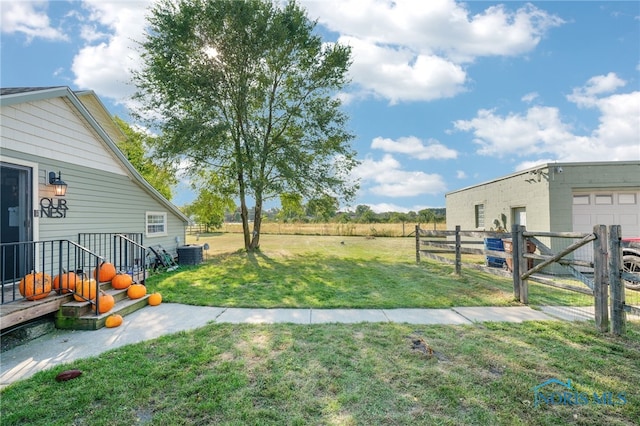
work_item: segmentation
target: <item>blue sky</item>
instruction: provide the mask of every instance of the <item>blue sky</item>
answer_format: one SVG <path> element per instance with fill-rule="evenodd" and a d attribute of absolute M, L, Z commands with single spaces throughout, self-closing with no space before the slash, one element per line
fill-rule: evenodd
<path fill-rule="evenodd" d="M 507 2 L 435 0 L 423 1 L 317 0 L 301 2 L 327 42 L 340 42 L 352 45 L 351 85 L 340 95 L 350 119 L 349 126 L 357 138 L 352 142 L 362 163 L 353 176 L 361 181 L 361 190 L 352 205 L 367 204 L 375 211 L 405 211 L 444 206 L 446 192 L 480 183 L 543 162 L 640 160 L 640 1 L 581 1 Z M 144 15 L 150 1 L 1 1 L 1 81 L 1 87 L 66 85 L 75 90 L 94 90 L 111 113 L 129 121 L 128 111 L 136 106 L 128 99 L 135 89 L 129 83 L 130 71 L 139 65 L 139 57 L 133 47 L 144 31 Z M 190 201 L 194 195 L 182 185 L 173 200 L 178 206 Z"/>

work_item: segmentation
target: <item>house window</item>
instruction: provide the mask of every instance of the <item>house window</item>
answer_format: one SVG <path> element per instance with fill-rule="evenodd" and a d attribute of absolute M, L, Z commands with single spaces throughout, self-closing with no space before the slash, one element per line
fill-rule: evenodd
<path fill-rule="evenodd" d="M 598 205 L 612 205 L 613 203 L 613 196 L 611 195 L 596 195 L 595 198 L 595 204 Z"/>
<path fill-rule="evenodd" d="M 159 236 L 163 236 L 167 235 L 167 214 L 162 212 L 146 212 L 146 234 L 148 237 Z"/>
<path fill-rule="evenodd" d="M 479 204 L 475 205 L 475 224 L 476 228 L 484 228 L 485 224 L 484 211 L 484 204 Z"/>

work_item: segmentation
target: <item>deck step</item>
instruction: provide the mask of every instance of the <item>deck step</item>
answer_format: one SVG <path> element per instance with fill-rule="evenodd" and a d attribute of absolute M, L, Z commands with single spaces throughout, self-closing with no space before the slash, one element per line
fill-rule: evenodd
<path fill-rule="evenodd" d="M 77 301 L 75 299 L 60 306 L 60 312 L 62 316 L 69 317 L 80 317 L 86 315 L 91 314 L 94 309 L 94 305 L 90 302 L 86 301 Z M 119 301 L 127 298 L 127 290 L 116 290 L 114 289 L 110 288 L 101 287 L 102 291 L 113 296 L 116 303 L 116 305 Z"/>
<path fill-rule="evenodd" d="M 107 317 L 113 314 L 117 314 L 125 316 L 148 305 L 149 293 L 143 297 L 138 299 L 121 298 L 117 301 L 113 309 L 106 313 L 97 315 L 93 312 L 89 312 L 78 316 L 68 316 L 64 314 L 62 308 L 57 312 L 55 320 L 57 328 L 64 329 L 87 330 L 96 330 L 104 327 Z M 126 290 L 111 290 L 113 291 L 124 292 L 126 297 Z M 86 302 L 71 302 L 74 303 L 88 303 Z"/>

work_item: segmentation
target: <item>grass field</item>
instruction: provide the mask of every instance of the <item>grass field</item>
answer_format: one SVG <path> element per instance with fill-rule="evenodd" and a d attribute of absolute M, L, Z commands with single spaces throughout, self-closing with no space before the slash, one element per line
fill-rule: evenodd
<path fill-rule="evenodd" d="M 2 390 L 2 425 L 110 425 L 435 425 L 636 425 L 640 415 L 640 369 L 640 328 L 632 323 L 627 339 L 600 336 L 591 324 L 559 322 L 530 322 L 519 324 L 491 323 L 463 326 L 422 326 L 397 324 L 301 325 L 249 325 L 213 324 L 191 332 L 184 332 L 113 350 L 95 358 L 81 360 L 46 371 Z M 571 382 L 575 393 L 582 395 L 581 404 L 536 404 L 534 387 L 552 378 Z M 55 382 L 55 375 L 72 367 L 85 372 L 79 378 L 66 382 Z M 610 392 L 612 404 L 598 404 L 594 397 Z M 562 393 L 565 389 L 556 384 L 547 390 Z"/>
<path fill-rule="evenodd" d="M 206 262 L 196 267 L 183 267 L 178 271 L 149 278 L 147 284 L 151 291 L 160 291 L 166 301 L 200 305 L 232 307 L 379 308 L 443 308 L 455 306 L 508 306 L 518 304 L 514 300 L 511 280 L 472 270 L 464 270 L 461 276 L 455 275 L 452 266 L 426 260 L 416 265 L 415 256 L 415 240 L 411 238 L 389 238 L 277 235 L 262 235 L 260 253 L 248 254 L 241 250 L 243 243 L 242 234 L 214 234 L 187 241 L 201 244 L 208 243 L 210 248 L 205 254 Z M 529 290 L 531 305 L 588 305 L 593 302 L 583 294 L 556 289 L 532 283 Z"/>
<path fill-rule="evenodd" d="M 624 338 L 597 333 L 593 322 L 549 322 L 487 323 L 458 326 L 391 324 L 257 325 L 212 324 L 194 331 L 178 333 L 112 350 L 93 358 L 85 359 L 44 371 L 0 391 L 2 425 L 392 425 L 637 425 L 640 418 L 640 323 L 630 322 Z M 201 236 L 197 243 L 210 243 L 205 264 L 151 277 L 149 287 L 161 291 L 165 300 L 225 306 L 384 306 L 391 301 L 396 307 L 417 306 L 441 307 L 469 304 L 513 304 L 509 280 L 466 270 L 461 278 L 453 275 L 450 267 L 430 262 L 416 264 L 412 238 L 318 237 L 264 235 L 259 254 L 248 255 L 242 251 L 242 237 L 238 234 Z M 532 286 L 531 300 L 574 303 L 569 293 Z M 535 387 L 551 379 L 572 383 L 571 392 L 556 384 L 545 388 L 553 403 L 536 403 Z M 55 382 L 55 375 L 72 367 L 83 371 L 82 377 L 66 382 Z"/>

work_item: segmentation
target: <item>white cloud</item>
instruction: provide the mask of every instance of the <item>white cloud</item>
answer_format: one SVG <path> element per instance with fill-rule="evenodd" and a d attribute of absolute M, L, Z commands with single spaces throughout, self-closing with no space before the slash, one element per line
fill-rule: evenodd
<path fill-rule="evenodd" d="M 437 174 L 429 174 L 419 171 L 406 171 L 401 169 L 401 165 L 394 157 L 387 153 L 379 162 L 370 158 L 365 159 L 361 163 L 353 172 L 354 178 L 359 179 L 361 183 L 361 190 L 380 196 L 395 197 L 408 197 L 426 194 L 438 194 L 443 192 L 447 189 L 442 177 Z"/>
<path fill-rule="evenodd" d="M 481 56 L 511 56 L 524 54 L 534 49 L 549 29 L 562 24 L 560 19 L 529 4 L 512 11 L 503 6 L 493 6 L 476 15 L 471 15 L 466 6 L 453 0 L 421 1 L 336 0 L 332 1 L 312 1 L 303 3 L 311 19 L 318 18 L 320 23 L 339 34 L 339 41 L 351 45 L 353 49 L 353 64 L 349 71 L 354 84 L 351 93 L 339 95 L 347 104 L 354 99 L 373 96 L 387 99 L 392 103 L 407 101 L 427 101 L 452 97 L 466 90 L 468 80 L 467 71 L 463 65 Z M 89 88 L 122 104 L 135 90 L 129 83 L 132 69 L 138 69 L 141 62 L 134 42 L 141 39 L 146 22 L 145 15 L 152 0 L 128 1 L 89 0 L 82 3 L 88 13 L 83 16 L 77 11 L 74 16 L 80 23 L 80 34 L 86 45 L 78 51 L 73 63 L 74 81 L 80 88 Z M 25 5 L 8 7 L 3 1 L 3 31 L 11 26 L 5 24 L 5 9 L 15 11 L 23 9 L 31 13 L 20 13 L 35 22 L 28 28 L 47 29 L 51 38 L 57 33 L 49 27 L 46 15 L 37 8 L 47 3 L 10 2 L 6 4 Z M 13 23 L 22 21 L 14 17 Z"/>
<path fill-rule="evenodd" d="M 377 204 L 368 204 L 372 211 L 376 213 L 397 212 L 404 213 L 408 213 L 409 209 L 395 204 L 389 203 L 381 203 Z"/>
<path fill-rule="evenodd" d="M 356 169 L 352 173 L 355 177 L 364 181 L 371 180 L 376 180 L 376 178 L 390 170 L 395 170 L 400 169 L 401 165 L 392 155 L 385 155 L 381 161 L 376 161 L 370 158 L 364 159 Z"/>
<path fill-rule="evenodd" d="M 318 19 L 320 24 L 340 34 L 339 41 L 352 46 L 354 63 L 351 70 L 353 81 L 363 89 L 359 96 L 372 95 L 389 99 L 392 103 L 404 101 L 421 101 L 452 97 L 465 90 L 467 71 L 461 66 L 483 56 L 516 56 L 532 51 L 549 30 L 564 23 L 561 19 L 529 4 L 512 11 L 502 6 L 491 6 L 481 13 L 471 16 L 464 3 L 458 3 L 453 0 L 423 1 L 336 0 L 332 1 L 303 1 L 311 19 Z"/>
<path fill-rule="evenodd" d="M 456 171 L 456 178 L 459 179 L 465 179 L 469 176 L 464 172 L 465 171 L 460 170 Z"/>
<path fill-rule="evenodd" d="M 548 159 L 541 159 L 530 161 L 524 161 L 520 163 L 515 167 L 515 171 L 519 171 L 529 169 L 537 166 L 555 162 L 557 160 L 550 159 L 546 158 Z"/>
<path fill-rule="evenodd" d="M 392 203 L 379 203 L 377 204 L 365 204 L 370 207 L 373 212 L 377 213 L 396 212 L 403 213 L 407 213 L 411 211 L 418 212 L 424 209 L 431 208 L 438 208 L 443 206 L 436 206 L 416 205 L 409 207 L 400 206 Z M 411 232 L 412 230 L 407 227 L 406 231 Z M 350 210 L 355 212 L 355 209 Z"/>
<path fill-rule="evenodd" d="M 97 41 L 109 38 L 109 34 L 101 32 L 98 30 L 97 26 L 93 25 L 82 25 L 80 31 L 80 38 L 85 41 L 89 43 L 97 42 Z"/>
<path fill-rule="evenodd" d="M 501 157 L 514 155 L 525 156 L 546 151 L 573 140 L 577 137 L 571 133 L 568 125 L 562 123 L 558 108 L 536 106 L 531 108 L 523 115 L 512 113 L 506 116 L 496 115 L 494 110 L 479 110 L 477 116 L 470 120 L 459 120 L 453 123 L 456 129 L 464 131 L 472 131 L 475 137 L 473 142 L 480 146 L 476 153 L 483 155 Z"/>
<path fill-rule="evenodd" d="M 62 30 L 51 27 L 51 24 L 47 14 L 47 9 L 50 2 L 44 1 L 14 1 L 8 2 L 2 1 L 0 4 L 0 26 L 2 33 L 7 34 L 22 33 L 26 38 L 29 44 L 34 38 L 41 38 L 49 40 L 60 40 L 64 41 L 69 40 L 67 36 Z"/>
<path fill-rule="evenodd" d="M 377 45 L 366 41 L 351 37 L 341 37 L 339 42 L 352 47 L 353 63 L 349 71 L 351 78 L 361 90 L 360 97 L 371 95 L 389 99 L 392 104 L 402 101 L 425 101 L 443 98 L 450 98 L 463 91 L 466 80 L 466 74 L 462 67 L 438 56 L 420 54 L 404 48 Z"/>
<path fill-rule="evenodd" d="M 533 50 L 549 29 L 565 23 L 560 18 L 528 4 L 510 12 L 503 6 L 490 6 L 481 13 L 471 16 L 464 4 L 451 0 L 428 1 L 414 0 L 395 1 L 363 0 L 337 0 L 333 1 L 303 1 L 311 19 L 317 19 L 330 30 L 381 45 L 405 46 L 415 51 L 440 54 L 458 62 L 468 61 L 480 56 L 505 55 L 518 55 Z"/>
<path fill-rule="evenodd" d="M 521 98 L 522 101 L 526 103 L 530 103 L 532 102 L 539 97 L 539 94 L 536 92 L 532 92 L 525 95 Z"/>
<path fill-rule="evenodd" d="M 626 82 L 618 77 L 615 73 L 611 72 L 609 74 L 592 77 L 585 86 L 573 89 L 572 94 L 567 96 L 568 100 L 575 103 L 581 107 L 591 107 L 596 105 L 598 100 L 597 96 L 603 94 L 612 93 L 619 88 L 625 86 Z"/>
<path fill-rule="evenodd" d="M 391 153 L 402 153 L 421 160 L 432 159 L 452 159 L 457 158 L 457 151 L 447 147 L 436 140 L 431 139 L 426 144 L 418 138 L 413 136 L 403 137 L 396 140 L 378 137 L 374 138 L 371 144 L 371 149 L 379 149 Z"/>
<path fill-rule="evenodd" d="M 624 159 L 624 148 L 628 146 L 632 149 L 629 153 L 632 158 L 638 158 L 640 154 L 640 91 L 636 91 L 630 93 L 613 95 L 599 100 L 597 106 L 601 113 L 599 120 L 600 124 L 593 134 L 593 138 L 609 149 L 618 150 L 623 149 L 617 154 L 622 157 L 619 159 Z"/>
<path fill-rule="evenodd" d="M 118 103 L 126 103 L 135 90 L 134 86 L 130 84 L 132 70 L 138 69 L 140 65 L 140 58 L 136 50 L 136 41 L 141 41 L 146 22 L 145 17 L 150 1 L 108 2 L 92 0 L 84 3 L 85 8 L 90 12 L 84 18 L 81 36 L 88 43 L 78 52 L 73 61 L 72 69 L 76 77 L 74 81 L 79 87 L 94 90 L 101 96 L 109 97 Z"/>
<path fill-rule="evenodd" d="M 590 79 L 584 87 L 575 89 L 567 98 L 580 106 L 596 108 L 600 113 L 598 126 L 586 135 L 575 134 L 571 126 L 562 121 L 558 108 L 539 106 L 531 107 L 524 114 L 512 113 L 503 116 L 496 114 L 495 110 L 479 110 L 475 118 L 468 120 L 459 120 L 454 123 L 454 129 L 473 133 L 475 143 L 479 146 L 477 154 L 499 157 L 510 156 L 549 156 L 555 161 L 610 161 L 640 159 L 640 91 L 599 97 L 598 95 L 608 94 L 623 86 L 625 82 L 612 73 L 605 76 L 597 76 Z M 523 163 L 517 167 L 524 167 L 530 163 Z"/>

